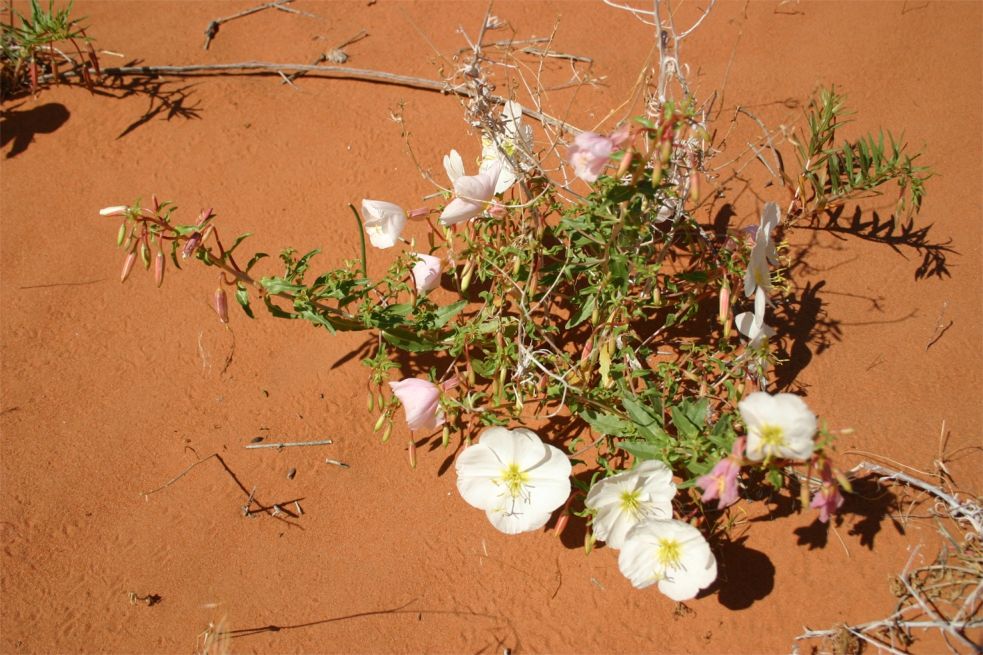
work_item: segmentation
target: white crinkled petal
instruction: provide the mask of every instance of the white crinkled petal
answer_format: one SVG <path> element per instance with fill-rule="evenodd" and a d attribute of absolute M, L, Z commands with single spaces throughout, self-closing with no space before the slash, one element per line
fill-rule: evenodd
<path fill-rule="evenodd" d="M 446 206 L 441 214 L 440 221 L 443 225 L 448 226 L 462 222 L 480 215 L 484 209 L 483 205 L 459 198 L 455 198 Z"/>
<path fill-rule="evenodd" d="M 497 510 L 491 509 L 486 511 L 487 517 L 494 527 L 505 534 L 517 534 L 542 528 L 549 520 L 551 513 L 537 513 L 522 506 L 517 506 L 514 512 L 506 508 Z"/>
<path fill-rule="evenodd" d="M 512 430 L 509 430 L 503 427 L 495 426 L 487 428 L 480 434 L 478 443 L 492 450 L 499 459 L 503 467 L 507 466 L 516 461 L 515 449 L 516 440 Z"/>

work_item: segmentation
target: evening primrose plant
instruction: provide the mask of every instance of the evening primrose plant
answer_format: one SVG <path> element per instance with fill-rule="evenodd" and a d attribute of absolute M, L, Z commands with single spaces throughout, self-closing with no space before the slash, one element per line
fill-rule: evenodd
<path fill-rule="evenodd" d="M 926 173 L 896 146 L 886 155 L 870 140 L 835 147 L 832 140 L 841 98 L 823 91 L 809 107 L 805 131 L 794 139 L 802 172 L 782 175 L 784 204 L 765 202 L 752 229 L 715 228 L 697 219 L 697 211 L 713 193 L 708 163 L 716 151 L 703 108 L 692 99 L 656 101 L 653 109 L 604 133 L 580 132 L 568 142 L 562 180 L 546 170 L 524 107 L 513 99 L 481 120 L 481 160 L 468 162 L 450 147 L 441 161 L 449 186 L 423 207 L 408 198 L 367 199 L 350 208 L 362 239 L 361 254 L 333 270 L 314 272 L 315 251 L 282 250 L 278 272 L 269 265 L 267 253 L 241 254 L 246 235 L 223 241 L 215 213 L 203 210 L 193 224 L 176 224 L 170 202 L 108 207 L 101 213 L 120 221 L 117 240 L 124 252 L 123 281 L 139 261 L 162 283 L 165 267 L 195 260 L 219 272 L 212 301 L 221 322 L 229 322 L 229 294 L 250 318 L 259 305 L 276 317 L 305 321 L 328 332 L 365 331 L 373 335 L 374 350 L 363 362 L 369 370 L 367 404 L 383 441 L 404 433 L 413 466 L 420 441 L 433 440 L 457 451 L 457 486 L 465 502 L 484 511 L 493 528 L 507 534 L 542 530 L 553 517 L 560 533 L 574 514 L 588 520 L 587 551 L 600 542 L 619 552 L 617 564 L 633 587 L 655 586 L 676 602 L 690 599 L 715 584 L 717 567 L 714 551 L 735 521 L 731 508 L 750 496 L 762 499 L 761 487 L 793 496 L 828 523 L 851 488 L 833 461 L 832 437 L 801 397 L 768 389 L 781 334 L 773 314 L 788 283 L 786 232 L 836 203 L 871 192 L 890 182 L 900 183 L 904 209 L 918 209 Z M 378 280 L 366 276 L 366 245 L 385 251 L 390 267 Z M 412 221 L 426 225 L 426 247 L 401 236 Z M 561 438 L 547 426 L 558 415 L 575 423 Z"/>

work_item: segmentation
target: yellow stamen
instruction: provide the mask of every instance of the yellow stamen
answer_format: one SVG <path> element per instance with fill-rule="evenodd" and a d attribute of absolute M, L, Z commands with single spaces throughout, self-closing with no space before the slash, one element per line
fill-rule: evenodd
<path fill-rule="evenodd" d="M 514 498 L 519 498 L 524 487 L 528 483 L 529 477 L 527 472 L 521 470 L 517 463 L 510 463 L 507 469 L 503 470 L 500 482 L 506 486 L 509 494 Z"/>

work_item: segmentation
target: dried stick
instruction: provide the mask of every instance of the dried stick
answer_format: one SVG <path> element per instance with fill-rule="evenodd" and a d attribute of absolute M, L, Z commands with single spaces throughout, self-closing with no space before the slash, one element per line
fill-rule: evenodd
<path fill-rule="evenodd" d="M 216 19 L 210 22 L 205 30 L 206 40 L 204 44 L 204 49 L 208 50 L 211 40 L 215 37 L 218 32 L 220 25 L 226 22 L 271 8 L 277 9 L 281 11 L 303 15 L 310 17 L 316 17 L 314 15 L 284 6 L 294 0 L 275 0 L 252 8 L 244 10 L 236 14 L 229 16 Z"/>
<path fill-rule="evenodd" d="M 112 67 L 101 70 L 104 75 L 117 77 L 134 76 L 186 76 L 239 71 L 252 71 L 258 74 L 282 75 L 282 71 L 301 71 L 327 77 L 352 79 L 389 84 L 468 97 L 475 95 L 464 85 L 452 85 L 447 82 L 396 74 L 370 69 L 361 69 L 342 66 L 326 66 L 303 64 L 281 64 L 269 62 L 241 62 L 224 64 L 177 66 L 150 66 Z M 579 134 L 582 130 L 564 121 L 539 111 L 523 108 L 523 113 L 545 125 Z M 507 98 L 490 94 L 485 100 L 501 105 L 506 104 Z M 79 75 L 72 70 L 61 76 Z M 50 74 L 42 78 L 51 78 Z"/>
<path fill-rule="evenodd" d="M 333 441 L 329 439 L 321 440 L 305 442 L 290 442 L 264 443 L 248 444 L 244 446 L 247 449 L 272 448 L 297 447 L 300 446 L 310 446 L 329 445 L 333 443 Z"/>
<path fill-rule="evenodd" d="M 210 459 L 218 456 L 218 453 L 214 453 L 204 458 L 198 460 L 189 466 L 175 477 L 152 491 L 144 492 L 141 494 L 145 497 L 153 494 L 175 483 L 194 468 Z"/>

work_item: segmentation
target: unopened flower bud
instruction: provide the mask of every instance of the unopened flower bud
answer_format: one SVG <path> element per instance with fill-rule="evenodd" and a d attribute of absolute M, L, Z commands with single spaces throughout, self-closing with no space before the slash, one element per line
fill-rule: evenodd
<path fill-rule="evenodd" d="M 160 208 L 160 204 L 156 195 L 157 194 L 152 194 L 152 202 L 155 214 L 156 213 L 158 212 Z"/>
<path fill-rule="evenodd" d="M 162 250 L 158 250 L 155 259 L 155 276 L 156 286 L 159 288 L 162 284 L 165 265 L 165 257 Z"/>
<path fill-rule="evenodd" d="M 848 493 L 853 493 L 852 484 L 848 478 L 841 472 L 837 470 L 834 470 L 834 475 L 841 489 Z"/>
<path fill-rule="evenodd" d="M 423 218 L 429 215 L 431 210 L 427 207 L 422 207 L 411 210 L 407 215 L 409 219 Z"/>
<path fill-rule="evenodd" d="M 730 311 L 730 291 L 729 286 L 726 282 L 721 288 L 719 295 L 718 319 L 721 324 L 725 324 L 728 322 Z"/>
<path fill-rule="evenodd" d="M 371 414 L 374 410 L 374 395 L 371 391 L 367 395 L 367 411 Z"/>
<path fill-rule="evenodd" d="M 620 178 L 626 174 L 632 162 L 634 155 L 634 147 L 630 146 L 623 155 L 616 177 Z"/>
<path fill-rule="evenodd" d="M 449 446 L 450 434 L 450 430 L 449 426 L 445 425 L 442 431 L 442 445 L 445 449 Z"/>
<path fill-rule="evenodd" d="M 127 224 L 125 222 L 120 225 L 117 236 L 117 246 L 121 246 L 123 242 L 126 235 L 127 228 Z"/>
<path fill-rule="evenodd" d="M 378 431 L 382 426 L 387 417 L 386 413 L 382 413 L 378 418 L 374 426 L 373 431 Z"/>
<path fill-rule="evenodd" d="M 585 555 L 589 555 L 592 551 L 595 543 L 595 539 L 592 532 L 588 531 L 585 535 L 584 541 L 584 545 Z"/>
<path fill-rule="evenodd" d="M 389 423 L 386 427 L 384 431 L 381 439 L 382 443 L 386 443 L 389 439 L 391 435 L 392 429 L 392 423 Z"/>
<path fill-rule="evenodd" d="M 699 201 L 700 191 L 699 176 L 695 174 L 690 178 L 690 185 L 689 190 L 690 200 L 695 203 Z"/>
<path fill-rule="evenodd" d="M 207 210 L 202 210 L 198 220 L 197 225 L 200 226 L 204 224 L 212 215 L 212 209 L 208 208 Z"/>
<path fill-rule="evenodd" d="M 653 161 L 653 167 L 651 177 L 653 186 L 658 187 L 662 179 L 663 175 L 663 167 L 660 161 Z"/>
<path fill-rule="evenodd" d="M 461 280 L 461 293 L 466 292 L 470 284 L 474 268 L 473 262 L 468 261 L 465 265 Z"/>
<path fill-rule="evenodd" d="M 136 260 L 137 254 L 134 252 L 130 252 L 125 258 L 121 273 L 120 280 L 121 282 L 125 282 L 131 271 Z"/>
<path fill-rule="evenodd" d="M 214 308 L 220 320 L 223 324 L 227 324 L 229 320 L 227 294 L 223 288 L 219 287 L 214 291 L 213 300 Z"/>
<path fill-rule="evenodd" d="M 109 206 L 111 207 L 106 207 L 99 210 L 99 214 L 102 216 L 124 216 L 128 208 L 127 206 Z"/>
<path fill-rule="evenodd" d="M 557 521 L 555 526 L 554 531 L 557 537 L 561 537 L 569 521 L 569 514 L 564 511 L 560 516 Z"/>

